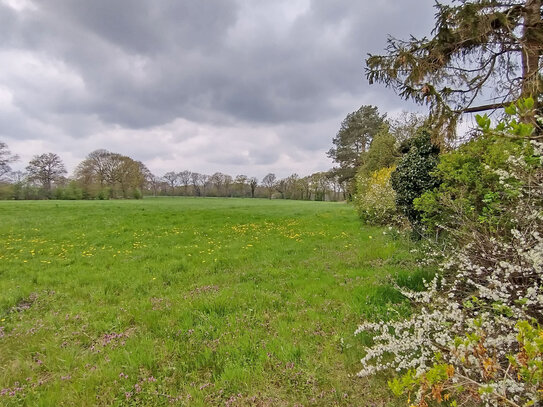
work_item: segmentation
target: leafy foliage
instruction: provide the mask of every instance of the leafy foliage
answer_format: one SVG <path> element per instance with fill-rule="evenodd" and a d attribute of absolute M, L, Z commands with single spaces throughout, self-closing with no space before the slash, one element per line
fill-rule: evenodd
<path fill-rule="evenodd" d="M 407 218 L 416 232 L 422 233 L 421 217 L 421 213 L 414 205 L 414 200 L 422 195 L 426 191 L 431 190 L 439 185 L 439 179 L 432 174 L 439 161 L 439 148 L 433 144 L 427 131 L 421 130 L 417 136 L 404 142 L 402 148 L 405 153 L 398 165 L 396 169 L 391 175 L 391 183 L 392 187 L 396 193 L 396 203 L 398 208 Z"/>
<path fill-rule="evenodd" d="M 340 165 L 335 169 L 335 173 L 339 178 L 340 182 L 353 180 L 357 169 L 361 163 L 361 154 L 368 150 L 373 138 L 380 130 L 384 123 L 386 115 L 380 115 L 376 106 L 365 105 L 356 111 L 348 114 L 341 124 L 341 127 L 333 141 L 334 147 L 328 151 L 328 156 Z"/>
<path fill-rule="evenodd" d="M 513 226 L 510 207 L 516 205 L 527 185 L 508 172 L 512 164 L 512 160 L 521 160 L 528 166 L 527 171 L 531 171 L 533 166 L 539 165 L 538 159 L 533 157 L 533 146 L 526 142 L 526 138 L 531 136 L 533 129 L 531 125 L 519 122 L 513 117 L 504 120 L 494 129 L 490 129 L 490 119 L 486 116 L 478 116 L 480 134 L 457 149 L 440 156 L 440 161 L 434 174 L 441 182 L 439 188 L 425 192 L 421 197 L 414 200 L 414 206 L 422 215 L 422 222 L 432 231 L 450 231 L 459 240 L 463 234 L 471 235 L 473 230 L 487 229 L 489 233 L 507 233 Z M 529 100 L 510 106 L 505 112 L 513 115 L 521 114 L 534 105 Z M 532 182 L 528 177 L 525 182 Z"/>
<path fill-rule="evenodd" d="M 396 195 L 391 185 L 390 180 L 391 174 L 395 169 L 395 167 L 385 167 L 373 172 L 369 176 L 359 172 L 356 178 L 356 188 L 357 192 L 354 197 L 353 202 L 362 220 L 367 223 L 371 224 L 384 225 L 398 223 L 399 219 L 395 206 Z"/>
<path fill-rule="evenodd" d="M 390 167 L 396 164 L 399 158 L 396 147 L 397 141 L 394 135 L 389 132 L 387 128 L 383 128 L 372 140 L 369 150 L 361 155 L 360 159 L 361 163 L 360 167 L 357 173 L 365 175 L 369 175 L 373 172 L 385 168 Z"/>
<path fill-rule="evenodd" d="M 466 192 L 468 199 L 493 193 L 493 188 L 516 191 L 493 201 L 493 211 L 484 222 L 464 216 L 463 210 L 450 212 L 455 225 L 469 224 L 469 233 L 459 232 L 462 244 L 442 263 L 443 275 L 432 280 L 423 292 L 401 291 L 417 305 L 419 310 L 410 319 L 389 323 L 363 323 L 357 332 L 375 331 L 374 342 L 362 360 L 364 367 L 361 376 L 392 368 L 402 375 L 389 385 L 396 394 L 416 394 L 415 404 L 422 407 L 433 401 L 453 406 L 469 403 L 486 406 L 530 406 L 542 401 L 543 366 L 540 325 L 543 321 L 543 168 L 543 144 L 528 138 L 534 131 L 526 131 L 526 125 L 519 126 L 516 120 L 505 121 L 492 128 L 487 118 L 479 119 L 485 137 L 461 151 L 470 159 L 454 157 L 451 162 L 464 162 L 467 169 L 455 178 L 454 191 Z M 516 141 L 506 160 L 496 151 L 489 152 L 482 166 L 488 173 L 475 182 L 475 158 L 480 156 L 483 146 L 493 146 L 498 143 L 488 144 L 496 133 Z M 509 227 L 496 228 L 488 227 L 488 220 L 501 219 L 505 213 Z M 457 204 L 456 198 L 438 201 L 442 209 L 449 210 Z M 503 164 L 506 168 L 491 168 L 491 163 Z M 492 170 L 497 177 L 490 177 Z"/>
<path fill-rule="evenodd" d="M 75 171 L 75 176 L 84 192 L 84 197 L 89 198 L 108 199 L 111 197 L 121 197 L 126 198 L 140 196 L 145 184 L 151 178 L 151 173 L 144 164 L 131 158 L 117 153 L 113 153 L 105 150 L 95 150 L 88 155 L 86 159 L 79 164 Z"/>

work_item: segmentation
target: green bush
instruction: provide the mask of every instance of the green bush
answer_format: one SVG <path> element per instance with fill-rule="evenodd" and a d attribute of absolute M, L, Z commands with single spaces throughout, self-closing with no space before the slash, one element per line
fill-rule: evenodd
<path fill-rule="evenodd" d="M 422 195 L 422 194 L 439 186 L 439 179 L 433 173 L 439 161 L 439 148 L 432 143 L 429 132 L 422 130 L 416 136 L 403 143 L 401 150 L 404 154 L 396 169 L 391 175 L 391 183 L 392 187 L 396 193 L 396 204 L 398 208 L 408 219 L 415 232 L 420 234 L 423 233 L 423 226 L 421 222 L 421 211 L 414 206 L 414 200 Z"/>
<path fill-rule="evenodd" d="M 374 172 L 383 168 L 392 167 L 397 164 L 398 158 L 396 146 L 397 140 L 388 130 L 383 130 L 374 137 L 371 143 L 369 150 L 361 155 L 361 164 L 360 168 L 357 172 L 357 175 L 360 174 L 367 176 Z"/>
<path fill-rule="evenodd" d="M 367 223 L 381 225 L 399 223 L 399 218 L 395 203 L 396 195 L 391 185 L 390 180 L 391 173 L 395 170 L 395 166 L 394 167 L 382 168 L 366 176 L 362 171 L 357 172 L 356 181 L 356 193 L 353 199 L 353 202 L 362 220 Z"/>
<path fill-rule="evenodd" d="M 510 157 L 515 157 L 531 155 L 528 151 L 524 151 L 529 144 L 524 143 L 520 140 L 508 139 L 491 134 L 482 134 L 459 148 L 442 156 L 434 174 L 441 182 L 439 188 L 425 192 L 421 197 L 414 200 L 415 209 L 422 214 L 421 218 L 424 224 L 431 230 L 457 230 L 469 222 L 481 223 L 494 230 L 507 225 L 507 207 L 504 203 L 516 199 L 521 192 L 521 185 L 515 180 L 508 176 L 507 169 L 510 165 Z"/>
<path fill-rule="evenodd" d="M 97 198 L 100 200 L 109 200 L 111 196 L 111 188 L 107 187 L 103 188 L 98 192 Z"/>
<path fill-rule="evenodd" d="M 470 234 L 474 230 L 484 230 L 488 233 L 497 233 L 508 234 L 510 229 L 516 226 L 511 221 L 511 208 L 518 205 L 529 183 L 534 181 L 529 176 L 521 181 L 511 173 L 511 166 L 520 166 L 527 174 L 540 164 L 539 157 L 535 156 L 533 145 L 525 140 L 526 125 L 517 122 L 515 118 L 503 121 L 494 129 L 490 129 L 490 120 L 486 117 L 477 116 L 481 131 L 479 135 L 453 151 L 442 155 L 434 174 L 441 182 L 439 188 L 425 192 L 421 197 L 414 200 L 415 209 L 420 212 L 422 221 L 430 231 L 454 231 L 454 236 L 459 237 L 463 234 Z M 516 114 L 517 108 L 511 105 L 507 110 L 512 115 Z M 525 102 L 519 102 L 521 110 Z M 508 137 L 502 136 L 506 130 Z"/>

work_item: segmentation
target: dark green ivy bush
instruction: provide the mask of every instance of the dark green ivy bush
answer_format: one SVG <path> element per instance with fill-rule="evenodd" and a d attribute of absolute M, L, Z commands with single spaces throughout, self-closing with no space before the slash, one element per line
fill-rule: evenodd
<path fill-rule="evenodd" d="M 408 219 L 415 233 L 420 235 L 424 233 L 421 211 L 414 206 L 414 200 L 427 191 L 438 187 L 440 182 L 438 178 L 433 174 L 439 161 L 439 147 L 432 143 L 429 132 L 425 130 L 420 130 L 417 135 L 403 143 L 400 151 L 404 154 L 397 167 L 391 176 L 391 184 L 396 193 L 396 203 L 397 207 Z"/>

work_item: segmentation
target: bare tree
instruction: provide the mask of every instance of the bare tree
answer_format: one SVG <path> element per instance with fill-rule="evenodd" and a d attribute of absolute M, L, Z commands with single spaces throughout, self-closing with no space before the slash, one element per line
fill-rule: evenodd
<path fill-rule="evenodd" d="M 85 160 L 80 163 L 75 170 L 75 174 L 77 178 L 87 180 L 87 182 L 97 182 L 102 187 L 108 183 L 108 176 L 111 171 L 110 160 L 111 153 L 104 149 L 98 149 L 88 154 Z"/>
<path fill-rule="evenodd" d="M 48 197 L 50 196 L 52 185 L 55 181 L 57 181 L 67 172 L 63 163 L 59 156 L 54 153 L 47 153 L 34 156 L 26 168 L 29 174 L 29 178 L 40 183 L 45 190 Z"/>
<path fill-rule="evenodd" d="M 8 148 L 7 144 L 3 142 L 0 142 L 0 177 L 1 177 L 11 171 L 11 168 L 9 164 L 15 162 L 20 158 L 16 155 L 13 155 Z"/>
<path fill-rule="evenodd" d="M 206 196 L 208 188 L 211 182 L 210 179 L 212 178 L 208 175 L 204 174 L 200 174 L 200 179 L 202 187 L 203 196 Z"/>
<path fill-rule="evenodd" d="M 263 179 L 262 181 L 262 185 L 267 189 L 268 193 L 269 199 L 271 199 L 276 183 L 276 175 L 272 173 L 268 173 Z"/>
<path fill-rule="evenodd" d="M 256 188 L 258 185 L 258 179 L 255 177 L 251 177 L 249 180 L 249 184 L 251 192 L 251 198 L 255 198 L 255 192 Z"/>
<path fill-rule="evenodd" d="M 157 196 L 160 189 L 160 186 L 163 181 L 162 178 L 151 174 L 149 180 L 149 185 L 151 190 L 153 194 L 153 196 Z"/>
<path fill-rule="evenodd" d="M 201 177 L 202 175 L 196 172 L 192 172 L 191 175 L 191 181 L 193 189 L 193 192 L 195 196 L 201 196 Z"/>
<path fill-rule="evenodd" d="M 187 170 L 185 170 L 178 173 L 178 178 L 181 184 L 184 188 L 184 195 L 187 196 L 188 194 L 188 188 L 191 182 L 191 172 Z"/>
<path fill-rule="evenodd" d="M 248 181 L 248 177 L 245 175 L 241 174 L 236 176 L 234 182 L 236 191 L 238 192 L 239 196 L 245 197 L 246 193 L 246 189 Z"/>
<path fill-rule="evenodd" d="M 224 174 L 220 172 L 215 172 L 217 173 L 212 174 L 209 179 L 209 183 L 215 188 L 215 194 L 216 196 L 220 196 L 222 194 L 222 190 L 225 182 L 225 174 Z"/>
<path fill-rule="evenodd" d="M 171 188 L 171 194 L 174 195 L 175 190 L 175 186 L 177 186 L 178 180 L 179 179 L 178 174 L 172 171 L 170 171 L 163 175 L 163 179 L 165 179 L 169 184 Z"/>

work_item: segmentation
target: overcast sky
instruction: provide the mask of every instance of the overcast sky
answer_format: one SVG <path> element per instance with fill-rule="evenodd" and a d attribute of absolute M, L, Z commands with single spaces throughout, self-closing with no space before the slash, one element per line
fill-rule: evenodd
<path fill-rule="evenodd" d="M 363 72 L 366 54 L 383 52 L 388 34 L 401 38 L 428 35 L 433 27 L 433 0 L 60 0 L 0 0 L 0 137 L 21 159 L 13 168 L 23 169 L 34 153 L 54 152 L 60 155 L 70 171 L 91 151 L 102 148 L 141 160 L 157 175 L 186 169 L 209 174 L 219 171 L 232 175 L 245 174 L 262 178 L 268 171 L 283 177 L 295 172 L 304 175 L 329 169 L 332 165 L 326 154 L 343 118 L 364 104 L 372 104 L 391 115 L 418 108 L 401 101 L 391 90 L 368 84 Z"/>

